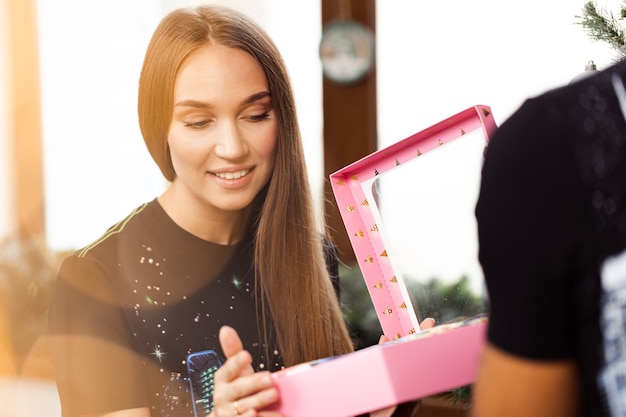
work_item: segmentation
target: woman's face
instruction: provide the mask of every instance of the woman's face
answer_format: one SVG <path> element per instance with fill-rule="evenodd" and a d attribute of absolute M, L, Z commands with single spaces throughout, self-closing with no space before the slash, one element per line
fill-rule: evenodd
<path fill-rule="evenodd" d="M 277 124 L 266 77 L 259 63 L 249 54 L 239 49 L 218 45 L 209 45 L 198 50 L 188 57 L 179 70 L 175 83 L 173 115 L 168 136 L 171 157 L 176 176 L 172 184 L 181 203 L 199 205 L 211 211 L 236 211 L 247 207 L 269 180 L 274 167 L 277 130 Z"/>

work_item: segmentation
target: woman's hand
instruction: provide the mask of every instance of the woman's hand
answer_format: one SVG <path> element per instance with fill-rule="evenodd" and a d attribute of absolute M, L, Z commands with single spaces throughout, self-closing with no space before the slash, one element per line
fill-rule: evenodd
<path fill-rule="evenodd" d="M 435 321 L 434 319 L 429 317 L 429 318 L 424 319 L 420 324 L 420 330 L 424 330 L 432 328 L 435 326 Z M 379 344 L 385 343 L 386 342 L 390 340 L 384 335 L 381 335 L 380 339 L 379 340 Z"/>
<path fill-rule="evenodd" d="M 278 391 L 274 386 L 270 371 L 264 371 L 255 373 L 251 365 L 252 359 L 250 354 L 243 349 L 242 343 L 236 331 L 232 327 L 224 326 L 220 329 L 219 338 L 222 349 L 227 359 L 223 365 L 218 369 L 215 375 L 214 406 L 212 417 L 253 417 L 257 416 L 270 417 L 283 416 L 279 413 L 268 411 L 258 411 L 278 401 Z"/>

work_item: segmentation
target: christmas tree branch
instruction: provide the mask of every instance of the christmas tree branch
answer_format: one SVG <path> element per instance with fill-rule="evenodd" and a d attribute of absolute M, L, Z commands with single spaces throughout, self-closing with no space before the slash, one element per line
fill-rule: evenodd
<path fill-rule="evenodd" d="M 590 1 L 583 6 L 583 14 L 580 16 L 576 16 L 580 25 L 585 29 L 592 40 L 607 42 L 619 55 L 619 59 L 623 58 L 626 54 L 626 47 L 625 43 L 626 37 L 626 32 L 613 14 L 599 9 L 594 1 Z M 623 18 L 626 14 L 626 6 L 622 5 L 619 18 Z"/>

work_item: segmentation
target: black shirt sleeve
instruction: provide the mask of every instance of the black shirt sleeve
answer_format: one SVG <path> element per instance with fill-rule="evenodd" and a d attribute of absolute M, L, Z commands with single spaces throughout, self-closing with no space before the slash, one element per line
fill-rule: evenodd
<path fill-rule="evenodd" d="M 131 333 L 114 294 L 111 284 L 96 263 L 74 255 L 65 260 L 60 271 L 49 315 L 50 349 L 55 370 L 63 417 L 69 417 L 86 414 L 149 406 L 143 378 L 142 362 L 134 352 Z M 124 378 L 119 377 L 123 370 Z"/>

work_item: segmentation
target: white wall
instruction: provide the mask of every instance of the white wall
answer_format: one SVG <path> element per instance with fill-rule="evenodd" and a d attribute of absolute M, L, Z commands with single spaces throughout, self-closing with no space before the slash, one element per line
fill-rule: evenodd
<path fill-rule="evenodd" d="M 574 16 L 582 14 L 583 5 L 589 0 L 528 0 L 517 3 L 498 0 L 471 0 L 421 1 L 407 0 L 379 1 L 377 7 L 379 141 L 383 145 L 395 142 L 473 105 L 482 104 L 491 106 L 497 123 L 501 123 L 528 97 L 562 84 L 567 84 L 574 76 L 583 71 L 588 60 L 594 60 L 599 70 L 612 64 L 614 54 L 606 43 L 592 42 Z M 620 0 L 597 0 L 599 6 L 618 15 Z"/>
<path fill-rule="evenodd" d="M 15 215 L 12 202 L 14 198 L 13 157 L 12 159 L 13 151 L 12 141 L 13 135 L 13 117 L 9 102 L 11 87 L 9 80 L 9 54 L 8 11 L 8 0 L 0 0 L 0 91 L 4 93 L 0 95 L 0 240 L 15 231 Z"/>
<path fill-rule="evenodd" d="M 105 2 L 74 0 L 39 0 L 39 17 L 42 78 L 44 162 L 47 237 L 50 245 L 56 249 L 73 249 L 89 243 L 136 206 L 157 195 L 165 185 L 165 181 L 148 154 L 139 131 L 136 106 L 137 85 L 144 52 L 152 32 L 161 16 L 159 2 L 151 0 L 112 0 Z"/>

